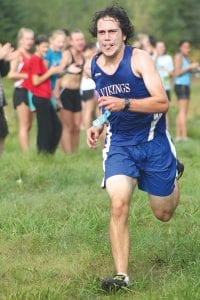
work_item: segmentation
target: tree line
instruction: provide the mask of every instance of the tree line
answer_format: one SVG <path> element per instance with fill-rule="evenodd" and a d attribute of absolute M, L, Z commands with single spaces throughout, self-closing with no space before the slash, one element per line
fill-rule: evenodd
<path fill-rule="evenodd" d="M 17 32 L 20 27 L 28 27 L 33 29 L 36 33 L 45 33 L 49 34 L 52 30 L 59 28 L 64 28 L 69 30 L 79 28 L 85 33 L 87 39 L 91 39 L 88 30 L 89 25 L 94 12 L 107 6 L 115 2 L 107 0 L 56 0 L 36 0 L 32 1 L 28 0 L 0 0 L 0 42 L 11 41 L 15 46 Z M 136 33 L 143 32 L 155 36 L 155 38 L 164 40 L 168 46 L 169 50 L 173 51 L 177 48 L 177 44 L 180 39 L 189 39 L 194 47 L 198 48 L 200 45 L 200 0 L 168 0 L 164 1 L 158 0 L 119 0 L 117 3 L 126 9 L 134 25 Z"/>

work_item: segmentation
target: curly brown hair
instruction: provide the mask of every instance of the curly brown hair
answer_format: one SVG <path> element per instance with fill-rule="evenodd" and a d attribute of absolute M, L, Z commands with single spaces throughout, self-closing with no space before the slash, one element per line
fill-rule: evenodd
<path fill-rule="evenodd" d="M 89 31 L 92 35 L 92 36 L 97 37 L 97 26 L 98 20 L 107 16 L 108 16 L 118 21 L 123 34 L 126 36 L 125 43 L 126 45 L 128 41 L 128 40 L 133 37 L 134 33 L 134 29 L 132 24 L 126 12 L 122 7 L 115 5 L 111 6 L 109 6 L 104 9 L 100 11 L 97 11 L 94 15 L 90 26 Z"/>

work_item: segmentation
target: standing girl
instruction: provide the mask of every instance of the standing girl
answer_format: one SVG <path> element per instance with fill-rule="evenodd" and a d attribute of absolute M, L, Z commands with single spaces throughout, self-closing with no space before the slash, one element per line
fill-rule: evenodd
<path fill-rule="evenodd" d="M 47 68 L 43 58 L 46 54 L 49 46 L 47 37 L 43 35 L 39 35 L 35 41 L 35 47 L 36 49 L 35 54 L 31 57 L 30 61 L 29 74 L 29 79 L 32 85 L 31 87 L 31 91 L 33 95 L 33 103 L 36 109 L 37 121 L 37 144 L 38 152 L 41 153 L 48 154 L 46 153 L 52 154 L 55 152 L 60 139 L 61 133 L 62 128 L 56 112 L 51 103 L 52 91 L 50 77 L 55 74 L 59 72 L 59 67 L 53 66 L 48 69 Z"/>
<path fill-rule="evenodd" d="M 19 56 L 11 62 L 10 68 L 10 72 L 8 74 L 8 78 L 15 80 L 14 88 L 14 95 L 13 97 L 14 107 L 17 111 L 18 119 L 19 123 L 18 136 L 20 145 L 23 152 L 27 152 L 29 148 L 29 132 L 31 127 L 32 121 L 32 114 L 31 110 L 29 106 L 28 95 L 28 91 L 29 87 L 28 80 L 29 64 L 31 56 L 30 51 L 33 45 L 34 41 L 34 34 L 32 30 L 27 28 L 21 28 L 18 33 L 18 44 Z"/>
<path fill-rule="evenodd" d="M 50 46 L 48 50 L 46 56 L 45 54 L 44 58 L 47 62 L 48 66 L 49 69 L 52 66 L 58 66 L 61 64 L 62 54 L 66 44 L 66 36 L 63 30 L 54 30 L 51 35 L 50 40 Z M 54 91 L 57 78 L 58 78 L 58 74 L 55 74 L 50 77 L 51 82 L 51 86 L 53 91 Z M 54 108 L 58 108 L 56 106 L 56 101 L 55 97 L 51 97 L 51 102 Z M 65 65 L 64 63 L 63 65 L 63 69 L 61 66 L 61 70 L 64 69 Z"/>
<path fill-rule="evenodd" d="M 189 40 L 183 40 L 179 42 L 179 53 L 175 55 L 174 62 L 175 87 L 175 92 L 177 97 L 178 103 L 178 114 L 176 120 L 176 141 L 184 141 L 188 139 L 187 130 L 187 116 L 188 112 L 190 95 L 191 75 L 191 71 L 199 67 L 197 62 L 191 63 L 189 59 L 189 55 L 191 48 Z"/>
<path fill-rule="evenodd" d="M 84 67 L 85 60 L 83 55 L 83 51 L 85 47 L 85 39 L 83 34 L 80 30 L 76 30 L 71 32 L 70 39 L 70 47 L 63 54 L 63 60 L 65 61 L 66 67 L 60 77 L 56 82 L 55 94 L 58 101 L 61 100 L 62 107 L 60 113 L 61 121 L 63 128 L 61 140 L 62 150 L 63 148 L 64 153 L 71 153 L 75 152 L 78 148 L 79 142 L 80 129 L 82 118 L 81 109 L 82 111 L 81 102 L 80 87 L 82 75 Z"/>

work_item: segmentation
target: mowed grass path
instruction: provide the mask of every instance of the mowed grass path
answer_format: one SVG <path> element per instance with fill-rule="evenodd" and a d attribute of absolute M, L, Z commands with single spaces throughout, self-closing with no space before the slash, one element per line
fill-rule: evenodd
<path fill-rule="evenodd" d="M 191 300 L 200 299 L 200 204 L 200 104 L 200 81 L 196 80 L 193 84 L 193 91 L 189 117 L 189 133 L 191 137 L 191 141 L 176 144 L 178 155 L 185 164 L 186 171 L 180 181 L 181 193 L 181 202 L 172 220 L 168 223 L 162 223 L 156 220 L 151 213 L 146 194 L 137 190 L 134 195 L 130 213 L 131 253 L 130 258 L 130 269 L 131 285 L 129 290 L 120 292 L 116 295 L 105 295 L 100 289 L 100 280 L 114 272 L 109 243 L 108 227 L 109 221 L 109 202 L 105 191 L 98 188 L 102 177 L 101 154 L 100 145 L 97 151 L 89 150 L 86 145 L 84 132 L 81 136 L 80 151 L 76 154 L 66 157 L 59 149 L 54 157 L 38 156 L 35 149 L 35 123 L 31 136 L 31 152 L 25 156 L 20 152 L 17 140 L 17 126 L 16 117 L 11 104 L 11 91 L 9 82 L 4 82 L 9 100 L 9 104 L 6 110 L 7 116 L 10 126 L 10 134 L 6 142 L 5 151 L 0 161 L 0 299 L 133 299 L 152 300 L 156 299 Z M 171 132 L 173 136 L 176 110 L 176 102 L 173 98 L 170 111 Z"/>

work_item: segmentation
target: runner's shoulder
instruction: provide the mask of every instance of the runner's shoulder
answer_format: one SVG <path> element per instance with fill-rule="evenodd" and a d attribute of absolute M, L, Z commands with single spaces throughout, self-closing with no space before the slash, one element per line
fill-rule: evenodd
<path fill-rule="evenodd" d="M 135 48 L 133 52 L 131 60 L 132 66 L 136 71 L 137 69 L 137 73 L 140 73 L 141 71 L 141 67 L 142 69 L 145 68 L 146 70 L 146 66 L 153 66 L 154 64 L 154 62 L 152 58 L 147 51 L 141 49 Z"/>

